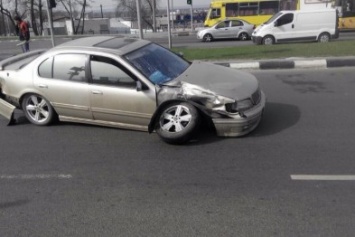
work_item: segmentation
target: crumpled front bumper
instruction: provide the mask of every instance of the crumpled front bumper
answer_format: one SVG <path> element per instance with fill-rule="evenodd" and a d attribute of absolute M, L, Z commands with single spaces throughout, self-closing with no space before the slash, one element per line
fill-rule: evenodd
<path fill-rule="evenodd" d="M 14 120 L 14 111 L 16 108 L 16 107 L 6 101 L 2 99 L 0 99 L 0 115 L 1 115 L 8 119 L 9 123 L 7 124 L 11 124 Z"/>
<path fill-rule="evenodd" d="M 260 103 L 250 110 L 243 113 L 246 116 L 242 117 L 238 116 L 237 118 L 213 118 L 212 120 L 215 126 L 216 130 L 218 136 L 229 137 L 237 137 L 242 136 L 251 132 L 257 127 L 261 120 L 264 109 L 265 108 L 266 100 L 265 94 L 261 91 L 261 98 Z"/>

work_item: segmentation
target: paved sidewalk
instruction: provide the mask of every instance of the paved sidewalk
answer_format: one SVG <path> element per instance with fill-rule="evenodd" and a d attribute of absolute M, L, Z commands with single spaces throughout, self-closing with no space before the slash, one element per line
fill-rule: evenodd
<path fill-rule="evenodd" d="M 214 63 L 237 69 L 253 69 L 257 70 L 262 69 L 260 70 L 267 69 L 295 69 L 299 68 L 308 69 L 315 69 L 319 68 L 320 69 L 342 67 L 355 67 L 355 56 L 348 57 L 340 57 L 318 58 L 297 58 L 277 59 L 265 60 L 265 59 L 258 61 L 240 61 L 228 60 Z"/>

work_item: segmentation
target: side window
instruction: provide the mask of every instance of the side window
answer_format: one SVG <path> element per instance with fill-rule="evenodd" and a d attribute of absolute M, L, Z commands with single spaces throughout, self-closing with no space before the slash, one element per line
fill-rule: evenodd
<path fill-rule="evenodd" d="M 291 23 L 292 21 L 293 23 L 293 19 L 294 15 L 293 13 L 289 13 L 287 14 L 286 14 L 282 16 L 277 20 L 278 24 L 278 26 L 280 26 Z"/>
<path fill-rule="evenodd" d="M 136 82 L 127 74 L 121 69 L 119 64 L 114 60 L 109 58 L 98 56 L 90 56 L 90 64 L 92 80 L 93 83 L 96 84 L 112 86 L 118 86 L 123 87 L 136 88 Z"/>
<path fill-rule="evenodd" d="M 58 79 L 64 80 L 71 81 L 83 82 L 86 81 L 85 72 L 85 65 L 87 58 L 87 56 L 82 54 L 60 54 L 55 56 L 54 60 L 53 69 L 53 78 Z"/>
<path fill-rule="evenodd" d="M 279 5 L 279 1 L 266 1 L 264 2 L 260 2 L 259 9 L 259 14 L 262 15 L 274 15 L 277 11 L 278 13 Z"/>
<path fill-rule="evenodd" d="M 283 10 L 296 10 L 297 8 L 297 2 L 299 1 L 295 0 L 280 0 L 280 11 Z M 306 3 L 307 5 L 307 0 Z"/>
<path fill-rule="evenodd" d="M 211 14 L 212 12 L 210 19 L 219 18 L 221 16 L 221 12 L 220 8 L 215 8 L 217 9 L 212 9 Z"/>
<path fill-rule="evenodd" d="M 38 73 L 40 77 L 48 78 L 52 78 L 52 68 L 53 58 L 49 58 L 47 59 L 41 63 L 38 69 Z"/>
<path fill-rule="evenodd" d="M 239 8 L 239 16 L 250 16 L 257 15 L 258 9 L 258 2 L 247 2 L 243 3 L 240 3 Z"/>
<path fill-rule="evenodd" d="M 244 24 L 240 21 L 232 21 L 232 27 L 241 26 Z"/>
<path fill-rule="evenodd" d="M 238 3 L 226 3 L 226 17 L 233 17 L 238 16 Z"/>
<path fill-rule="evenodd" d="M 229 27 L 229 21 L 222 21 L 224 22 L 220 22 L 217 26 L 216 28 L 224 28 Z"/>

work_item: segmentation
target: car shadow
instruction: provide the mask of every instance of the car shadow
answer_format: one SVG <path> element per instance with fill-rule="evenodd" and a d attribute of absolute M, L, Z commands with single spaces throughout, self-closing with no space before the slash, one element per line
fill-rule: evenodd
<path fill-rule="evenodd" d="M 255 130 L 248 134 L 243 137 L 261 137 L 268 136 L 279 133 L 284 130 L 289 128 L 296 124 L 299 120 L 301 116 L 300 110 L 297 106 L 288 104 L 275 103 L 267 102 L 265 108 L 263 117 L 259 125 Z M 189 142 L 184 145 L 200 145 L 217 142 L 226 139 L 242 139 L 241 137 L 233 138 L 217 137 L 216 133 L 214 128 L 208 127 L 209 128 L 202 127 L 197 135 Z"/>
<path fill-rule="evenodd" d="M 256 137 L 270 136 L 271 135 L 276 134 L 297 124 L 301 117 L 301 113 L 298 107 L 294 105 L 277 103 L 267 103 L 265 109 L 265 113 L 264 111 L 263 117 L 259 125 L 253 132 L 249 134 L 249 136 Z"/>
<path fill-rule="evenodd" d="M 298 107 L 294 105 L 278 103 L 267 102 L 265 108 L 264 114 L 262 119 L 258 127 L 254 131 L 244 136 L 253 137 L 261 137 L 268 136 L 279 133 L 284 130 L 289 128 L 296 124 L 299 120 L 301 116 L 301 113 Z M 189 142 L 182 144 L 185 145 L 192 146 L 208 144 L 222 141 L 226 139 L 241 139 L 239 138 L 235 138 L 217 137 L 215 129 L 211 124 L 202 124 L 198 130 L 193 138 Z M 30 123 L 25 116 L 21 110 L 15 111 L 16 125 L 22 125 Z M 61 125 L 59 126 L 67 125 L 73 123 L 65 123 L 57 122 L 52 125 L 53 126 Z M 83 124 L 75 124 L 80 126 L 86 126 Z"/>
<path fill-rule="evenodd" d="M 13 208 L 28 204 L 31 201 L 28 199 L 19 199 L 21 200 L 17 200 L 8 202 L 0 202 L 0 209 Z"/>

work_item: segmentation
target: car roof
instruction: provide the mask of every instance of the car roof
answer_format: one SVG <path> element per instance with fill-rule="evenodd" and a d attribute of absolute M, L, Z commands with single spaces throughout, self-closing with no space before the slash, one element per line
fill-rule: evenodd
<path fill-rule="evenodd" d="M 123 55 L 145 46 L 152 43 L 149 41 L 136 38 L 132 38 L 116 36 L 94 36 L 90 37 L 85 37 L 66 42 L 55 47 L 51 49 L 51 51 L 71 50 L 69 49 L 77 50 L 82 50 L 95 51 L 100 52 L 105 51 L 119 55 Z"/>
<path fill-rule="evenodd" d="M 229 21 L 242 21 L 243 22 L 251 25 L 251 23 L 246 20 L 238 18 L 224 18 L 224 19 L 219 21 L 216 23 L 214 24 L 216 25 L 222 22 Z"/>

